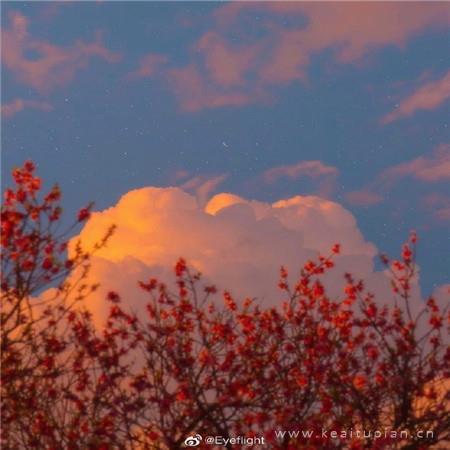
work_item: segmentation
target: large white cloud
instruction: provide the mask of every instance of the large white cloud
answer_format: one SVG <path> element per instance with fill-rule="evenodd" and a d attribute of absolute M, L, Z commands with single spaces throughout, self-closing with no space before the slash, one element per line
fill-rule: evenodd
<path fill-rule="evenodd" d="M 184 257 L 190 265 L 202 272 L 207 282 L 214 282 L 219 289 L 228 289 L 237 297 L 258 297 L 266 304 L 279 303 L 283 297 L 277 287 L 280 266 L 285 265 L 294 277 L 306 260 L 316 258 L 319 253 L 328 254 L 333 244 L 339 242 L 342 246 L 342 253 L 337 259 L 337 268 L 326 277 L 326 284 L 332 296 L 342 293 L 344 272 L 350 272 L 365 279 L 369 288 L 377 293 L 383 301 L 392 301 L 388 280 L 384 273 L 374 271 L 374 257 L 377 251 L 374 245 L 365 241 L 352 214 L 339 204 L 314 196 L 298 196 L 271 204 L 243 199 L 235 195 L 223 193 L 214 196 L 203 208 L 193 196 L 177 188 L 159 188 L 149 187 L 126 193 L 115 206 L 100 212 L 95 212 L 76 239 L 80 238 L 85 248 L 89 248 L 102 237 L 111 224 L 117 224 L 117 230 L 106 247 L 100 250 L 92 260 L 91 280 L 100 282 L 101 287 L 89 300 L 88 306 L 94 311 L 96 317 L 101 317 L 108 306 L 104 300 L 106 291 L 117 290 L 126 303 L 138 311 L 145 302 L 145 294 L 137 287 L 137 281 L 156 276 L 167 282 L 173 281 L 172 268 L 179 257 Z"/>

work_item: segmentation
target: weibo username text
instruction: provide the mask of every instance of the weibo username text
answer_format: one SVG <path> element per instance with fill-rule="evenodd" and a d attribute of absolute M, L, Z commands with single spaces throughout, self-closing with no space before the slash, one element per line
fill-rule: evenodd
<path fill-rule="evenodd" d="M 434 432 L 430 430 L 417 430 L 414 434 L 405 429 L 399 431 L 386 429 L 382 430 L 361 430 L 357 429 L 343 430 L 339 431 L 335 430 L 322 429 L 321 431 L 313 430 L 274 430 L 274 437 L 278 441 L 303 439 L 342 440 L 364 439 L 373 440 L 383 439 L 398 440 L 411 440 L 418 441 L 424 439 L 429 440 L 434 438 Z M 214 436 L 206 436 L 204 437 L 199 434 L 194 434 L 187 437 L 184 442 L 185 447 L 196 447 L 201 444 L 222 447 L 220 446 L 236 445 L 252 447 L 255 446 L 264 446 L 266 443 L 266 438 L 262 436 L 256 437 L 238 436 L 234 437 Z"/>

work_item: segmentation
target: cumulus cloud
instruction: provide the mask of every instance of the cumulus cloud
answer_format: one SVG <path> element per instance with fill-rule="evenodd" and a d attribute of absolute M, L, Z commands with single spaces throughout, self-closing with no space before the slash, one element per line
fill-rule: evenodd
<path fill-rule="evenodd" d="M 437 108 L 450 99 L 450 70 L 444 77 L 438 80 L 431 81 L 419 87 L 417 90 L 401 101 L 397 108 L 388 114 L 382 119 L 382 123 L 389 123 L 395 120 L 413 115 L 416 111 L 423 110 L 432 110 Z"/>
<path fill-rule="evenodd" d="M 351 213 L 337 203 L 314 196 L 298 196 L 271 204 L 249 200 L 229 193 L 215 194 L 204 207 L 191 195 L 178 188 L 158 188 L 150 187 L 128 192 L 111 208 L 94 213 L 78 237 L 87 249 L 102 237 L 108 226 L 114 223 L 118 228 L 111 240 L 92 260 L 91 280 L 101 282 L 101 289 L 89 298 L 88 307 L 93 310 L 97 318 L 102 318 L 107 307 L 104 297 L 109 289 L 117 290 L 129 306 L 139 311 L 145 303 L 145 295 L 137 286 L 137 281 L 156 276 L 167 282 L 173 282 L 172 268 L 179 257 L 183 256 L 191 266 L 203 273 L 206 283 L 214 282 L 219 289 L 228 289 L 238 297 L 253 296 L 260 298 L 266 304 L 278 304 L 283 298 L 277 288 L 279 269 L 282 264 L 288 267 L 293 277 L 297 276 L 299 269 L 308 259 L 315 258 L 319 253 L 327 254 L 335 241 L 342 244 L 343 252 L 338 258 L 337 269 L 328 275 L 325 281 L 332 295 L 340 295 L 343 285 L 343 273 L 350 272 L 365 279 L 370 290 L 377 292 L 384 301 L 391 301 L 393 296 L 389 292 L 389 283 L 384 273 L 375 271 L 373 259 L 377 251 L 373 244 L 365 241 Z"/>
<path fill-rule="evenodd" d="M 445 285 L 438 286 L 434 291 L 432 296 L 438 303 L 442 303 L 444 306 L 446 301 L 450 298 L 450 284 L 443 284 Z"/>
<path fill-rule="evenodd" d="M 62 86 L 73 80 L 76 72 L 86 66 L 92 58 L 96 57 L 111 63 L 119 61 L 121 56 L 103 47 L 99 33 L 94 41 L 90 42 L 76 41 L 73 45 L 65 47 L 56 45 L 48 41 L 39 39 L 29 34 L 29 19 L 19 12 L 12 12 L 8 15 L 10 20 L 9 27 L 2 28 L 2 61 L 5 67 L 16 75 L 17 80 L 41 92 L 47 92 L 56 87 Z M 34 52 L 37 57 L 29 58 L 29 52 Z"/>
<path fill-rule="evenodd" d="M 1 108 L 1 113 L 3 118 L 10 118 L 22 111 L 28 109 L 32 109 L 49 112 L 53 109 L 52 105 L 44 101 L 30 100 L 19 98 L 15 98 L 15 99 L 2 105 Z"/>
<path fill-rule="evenodd" d="M 225 181 L 228 176 L 227 174 L 216 175 L 218 176 L 209 177 L 201 175 L 191 178 L 186 181 L 180 186 L 183 190 L 194 193 L 199 204 L 204 205 L 207 199 L 210 195 L 213 192 Z"/>

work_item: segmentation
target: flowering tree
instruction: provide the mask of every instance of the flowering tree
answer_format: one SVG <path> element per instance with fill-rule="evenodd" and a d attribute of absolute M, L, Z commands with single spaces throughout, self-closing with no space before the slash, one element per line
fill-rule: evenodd
<path fill-rule="evenodd" d="M 138 283 L 148 295 L 146 318 L 131 313 L 116 292 L 110 292 L 105 300 L 111 304 L 105 328 L 96 328 L 82 302 L 97 286 L 88 284 L 89 256 L 79 242 L 69 260 L 66 253 L 67 234 L 58 234 L 60 192 L 55 186 L 42 202 L 37 199 L 40 186 L 32 164 L 28 163 L 13 173 L 17 188 L 7 191 L 2 211 L 2 442 L 4 449 L 183 449 L 187 436 L 264 437 L 264 449 L 420 449 L 448 443 L 450 414 L 446 384 L 449 378 L 450 351 L 446 342 L 448 311 L 430 298 L 416 317 L 410 309 L 411 282 L 415 275 L 415 234 L 403 248 L 400 260 L 383 259 L 392 279 L 392 289 L 399 303 L 384 306 L 365 290 L 362 282 L 347 274 L 345 291 L 340 299 L 330 299 L 321 280 L 324 272 L 332 270 L 339 245 L 334 246 L 329 256 L 307 262 L 293 282 L 286 268 L 280 269 L 280 307 L 264 308 L 254 299 L 235 300 L 229 292 L 218 293 L 214 286 L 203 286 L 201 278 L 181 258 L 174 267 L 177 283 L 171 288 L 153 278 Z M 383 430 L 382 436 L 350 434 L 348 430 Z M 88 219 L 90 206 L 79 212 L 77 223 Z M 113 229 L 93 248 L 94 252 L 105 244 Z M 297 429 L 310 430 L 312 435 L 294 435 Z M 224 445 L 230 449 L 247 447 L 229 442 Z M 199 440 L 199 448 L 209 448 L 204 441 Z M 430 433 L 415 439 L 423 429 Z"/>
<path fill-rule="evenodd" d="M 1 211 L 1 318 L 2 444 L 5 449 L 36 448 L 65 448 L 79 430 L 72 430 L 75 423 L 78 427 L 76 409 L 83 412 L 86 405 L 73 392 L 76 388 L 76 383 L 94 369 L 94 364 L 87 368 L 83 362 L 85 358 L 77 343 L 81 338 L 82 323 L 91 322 L 88 312 L 76 313 L 73 307 L 97 286 L 86 284 L 90 255 L 82 250 L 80 243 L 76 245 L 72 259 L 67 257 L 67 239 L 73 227 L 89 218 L 91 205 L 79 211 L 76 222 L 65 231 L 61 231 L 61 209 L 59 202 L 61 194 L 56 184 L 43 199 L 38 198 L 42 181 L 34 174 L 35 168 L 32 162 L 26 162 L 23 167 L 12 171 L 16 189 L 7 189 Z M 79 275 L 75 282 L 69 283 L 66 276 L 77 270 Z M 113 229 L 95 246 L 94 251 L 103 246 Z M 81 443 L 74 448 L 89 448 Z M 47 289 L 45 297 L 38 295 Z"/>

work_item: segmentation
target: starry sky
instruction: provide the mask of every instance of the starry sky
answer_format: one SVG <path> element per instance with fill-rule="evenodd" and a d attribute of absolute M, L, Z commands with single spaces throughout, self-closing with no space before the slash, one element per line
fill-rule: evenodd
<path fill-rule="evenodd" d="M 28 158 L 37 162 L 39 173 L 48 185 L 58 181 L 64 194 L 65 210 L 70 214 L 93 199 L 98 210 L 110 207 L 127 191 L 145 186 L 179 186 L 204 201 L 217 192 L 229 192 L 268 203 L 297 195 L 316 195 L 340 203 L 353 214 L 364 237 L 384 252 L 395 254 L 411 229 L 417 230 L 421 238 L 418 259 L 421 269 L 421 283 L 424 294 L 450 281 L 450 58 L 450 5 L 446 3 L 227 3 L 187 2 L 2 2 L 2 185 L 11 183 L 7 173 Z"/>

